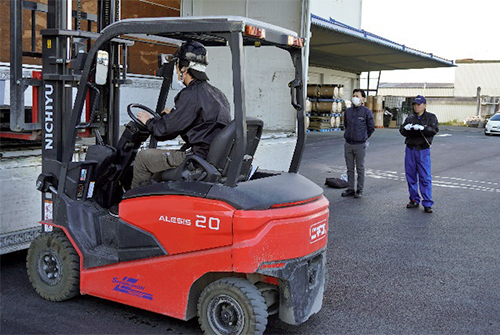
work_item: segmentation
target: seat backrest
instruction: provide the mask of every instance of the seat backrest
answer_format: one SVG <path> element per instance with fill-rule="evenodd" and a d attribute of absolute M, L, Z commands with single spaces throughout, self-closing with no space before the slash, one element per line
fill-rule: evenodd
<path fill-rule="evenodd" d="M 188 181 L 225 182 L 230 163 L 234 158 L 234 146 L 236 135 L 236 127 L 233 120 L 217 134 L 211 144 L 206 160 L 196 155 L 188 155 L 184 161 L 179 167 L 164 171 L 161 175 L 162 181 L 179 181 L 183 180 Z M 251 171 L 252 162 L 262 134 L 263 126 L 263 120 L 248 117 L 247 120 L 247 143 L 240 173 L 238 177 L 238 181 L 242 181 L 247 179 Z"/>
<path fill-rule="evenodd" d="M 236 135 L 236 128 L 234 120 L 233 120 L 220 132 L 212 142 L 206 160 L 211 164 L 217 168 L 223 178 L 226 177 L 230 163 L 234 158 L 235 152 L 233 151 Z M 261 138 L 263 127 L 263 121 L 257 118 L 247 117 L 247 143 L 240 174 L 239 180 L 245 180 L 249 175 L 255 153 Z"/>

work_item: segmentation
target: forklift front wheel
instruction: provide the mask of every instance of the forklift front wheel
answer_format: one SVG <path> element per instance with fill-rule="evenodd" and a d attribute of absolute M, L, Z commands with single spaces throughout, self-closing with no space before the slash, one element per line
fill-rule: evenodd
<path fill-rule="evenodd" d="M 79 264 L 79 257 L 69 240 L 61 230 L 54 230 L 53 232 L 42 234 L 37 237 L 31 244 L 27 256 L 27 270 L 30 281 L 35 290 L 42 298 L 52 301 L 61 301 L 69 299 L 79 294 L 80 275 Z"/>
<path fill-rule="evenodd" d="M 200 325 L 205 334 L 229 335 L 244 334 L 263 334 L 266 328 L 268 315 L 267 308 L 265 300 L 257 287 L 246 280 L 241 278 L 224 278 L 214 282 L 206 287 L 199 298 L 198 305 L 198 316 Z"/>

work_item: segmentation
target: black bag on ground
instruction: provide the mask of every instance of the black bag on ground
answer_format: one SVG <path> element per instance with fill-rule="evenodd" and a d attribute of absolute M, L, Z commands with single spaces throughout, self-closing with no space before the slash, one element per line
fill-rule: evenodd
<path fill-rule="evenodd" d="M 326 178 L 325 183 L 325 185 L 329 186 L 329 187 L 342 189 L 343 188 L 347 188 L 348 186 L 348 182 L 340 178 Z"/>

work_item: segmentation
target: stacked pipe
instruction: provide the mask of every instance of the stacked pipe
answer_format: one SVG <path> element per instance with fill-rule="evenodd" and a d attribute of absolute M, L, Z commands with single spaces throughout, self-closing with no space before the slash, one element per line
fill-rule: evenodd
<path fill-rule="evenodd" d="M 306 122 L 309 131 L 330 131 L 341 130 L 343 127 L 343 111 L 345 106 L 343 99 L 343 86 L 334 84 L 330 85 L 310 85 L 307 86 L 307 94 L 306 111 L 307 115 Z"/>

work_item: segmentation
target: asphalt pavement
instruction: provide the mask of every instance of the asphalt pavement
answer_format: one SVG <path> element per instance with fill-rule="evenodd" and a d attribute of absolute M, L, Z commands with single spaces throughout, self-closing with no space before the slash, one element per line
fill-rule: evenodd
<path fill-rule="evenodd" d="M 500 334 L 500 136 L 484 136 L 482 129 L 442 126 L 432 148 L 432 162 L 434 214 L 424 213 L 422 208 L 406 209 L 408 194 L 404 173 L 404 149 L 403 138 L 396 129 L 377 129 L 370 141 L 366 159 L 366 178 L 364 196 L 360 199 L 340 197 L 342 191 L 324 186 L 325 177 L 338 177 L 345 172 L 342 132 L 308 133 L 307 145 L 301 167 L 301 173 L 323 187 L 330 204 L 330 219 L 328 249 L 328 264 L 329 277 L 322 310 L 300 326 L 288 326 L 275 317 L 270 318 L 265 334 Z M 187 322 L 88 296 L 82 296 L 60 303 L 46 301 L 38 297 L 30 285 L 25 270 L 25 250 L 1 257 L 0 334 L 201 334 L 196 318 Z"/>

